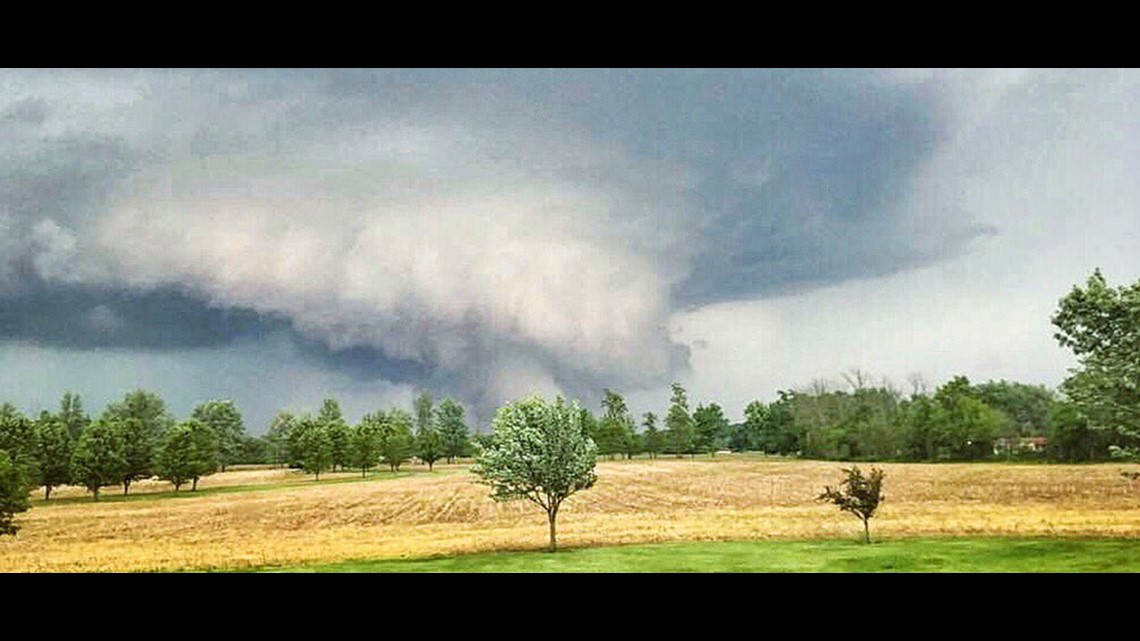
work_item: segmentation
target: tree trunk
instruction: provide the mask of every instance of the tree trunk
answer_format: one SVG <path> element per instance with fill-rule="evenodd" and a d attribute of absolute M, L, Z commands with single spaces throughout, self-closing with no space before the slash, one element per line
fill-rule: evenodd
<path fill-rule="evenodd" d="M 433 462 L 428 462 L 429 468 L 429 472 L 432 472 L 433 470 L 433 466 L 434 462 L 432 461 Z"/>
<path fill-rule="evenodd" d="M 198 483 L 199 477 L 194 477 L 192 480 L 192 491 L 196 491 L 197 483 Z"/>
<path fill-rule="evenodd" d="M 864 517 L 863 521 L 864 527 L 864 544 L 870 544 L 869 526 L 868 519 Z"/>
<path fill-rule="evenodd" d="M 93 491 L 94 497 L 94 501 L 98 502 L 99 498 L 99 493 L 100 487 L 96 486 Z"/>
<path fill-rule="evenodd" d="M 556 527 L 557 505 L 553 509 L 548 511 L 550 539 L 549 552 L 556 552 L 557 548 L 556 537 Z"/>
<path fill-rule="evenodd" d="M 123 495 L 126 496 L 127 495 L 129 491 L 129 487 L 131 482 L 129 478 L 128 479 L 124 479 L 123 484 L 124 489 L 123 491 Z"/>
<path fill-rule="evenodd" d="M 366 478 L 367 467 L 362 467 L 362 478 Z"/>
<path fill-rule="evenodd" d="M 45 485 L 45 501 L 46 501 L 50 500 L 51 486 L 49 485 Z"/>

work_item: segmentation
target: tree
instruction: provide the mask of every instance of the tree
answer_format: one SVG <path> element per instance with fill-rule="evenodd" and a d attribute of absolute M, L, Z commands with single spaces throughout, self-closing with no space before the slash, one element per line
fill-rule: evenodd
<path fill-rule="evenodd" d="M 724 416 L 722 408 L 716 402 L 708 405 L 699 405 L 692 415 L 695 436 L 696 436 L 695 450 L 708 453 L 715 457 L 718 441 L 728 428 L 728 421 Z"/>
<path fill-rule="evenodd" d="M 8 452 L 13 464 L 21 466 L 28 472 L 34 472 L 36 467 L 35 452 L 35 434 L 34 423 L 14 406 L 9 403 L 3 403 L 0 407 L 0 449 Z"/>
<path fill-rule="evenodd" d="M 87 427 L 91 422 L 90 418 L 84 411 L 82 406 L 81 397 L 77 394 L 67 391 L 61 399 L 60 406 L 60 410 L 57 416 L 65 425 L 73 441 L 77 440 L 83 429 Z"/>
<path fill-rule="evenodd" d="M 28 495 L 31 488 L 26 469 L 21 465 L 14 462 L 8 452 L 0 449 L 0 535 L 15 535 L 20 528 L 14 522 L 14 515 L 28 510 L 30 506 Z"/>
<path fill-rule="evenodd" d="M 329 469 L 332 463 L 332 444 L 327 425 L 318 419 L 306 417 L 301 419 L 299 445 L 301 467 L 305 472 L 314 474 L 317 482 L 321 472 Z"/>
<path fill-rule="evenodd" d="M 147 432 L 145 425 L 140 419 L 131 417 L 112 419 L 112 429 L 116 430 L 121 449 L 121 453 L 124 464 L 120 481 L 123 486 L 123 494 L 127 495 L 132 481 L 150 478 L 154 475 L 154 462 L 157 446 L 155 438 Z"/>
<path fill-rule="evenodd" d="M 418 434 L 424 431 L 435 427 L 435 413 L 433 407 L 433 399 L 429 392 L 423 391 L 417 396 L 413 402 L 413 407 L 415 422 L 415 433 Z"/>
<path fill-rule="evenodd" d="M 167 432 L 160 449 L 156 464 L 156 470 L 158 478 L 171 482 L 177 492 L 183 484 L 193 478 L 192 460 L 194 453 L 192 436 L 189 428 L 184 425 L 178 425 Z"/>
<path fill-rule="evenodd" d="M 605 389 L 604 393 L 603 406 L 603 417 L 601 421 L 601 432 L 606 443 L 605 448 L 599 444 L 599 448 L 603 453 L 616 454 L 622 454 L 629 460 L 638 450 L 638 441 L 633 418 L 623 397 L 610 389 Z"/>
<path fill-rule="evenodd" d="M 841 511 L 848 512 L 861 519 L 864 527 L 864 542 L 870 544 L 869 521 L 874 515 L 878 507 L 885 498 L 881 493 L 884 473 L 880 468 L 872 467 L 869 475 L 865 477 L 856 465 L 851 468 L 842 470 L 845 476 L 838 489 L 826 485 L 824 492 L 819 495 L 818 500 L 827 501 L 837 505 Z"/>
<path fill-rule="evenodd" d="M 492 487 L 492 499 L 499 501 L 526 499 L 542 507 L 548 515 L 551 552 L 557 550 L 556 519 L 561 503 L 575 493 L 593 486 L 597 479 L 595 472 L 597 447 L 582 425 L 582 415 L 577 402 L 567 405 L 560 396 L 552 404 L 536 396 L 512 403 L 499 409 L 493 421 L 494 429 L 490 445 L 481 452 L 473 469 L 483 483 Z"/>
<path fill-rule="evenodd" d="M 1110 287 L 1098 268 L 1088 279 L 1084 288 L 1074 286 L 1068 295 L 1061 299 L 1057 310 L 1050 320 L 1058 330 L 1054 335 L 1062 347 L 1070 348 L 1078 359 L 1078 367 L 1070 370 L 1072 375 L 1062 383 L 1061 390 L 1088 421 L 1090 428 L 1111 432 L 1118 438 L 1120 445 L 1134 448 L 1140 445 L 1140 281 L 1128 286 Z"/>
<path fill-rule="evenodd" d="M 139 389 L 126 394 L 121 402 L 110 404 L 101 415 L 101 419 L 119 432 L 120 451 L 124 464 L 120 481 L 127 495 L 131 482 L 153 476 L 154 456 L 162 437 L 175 422 L 167 409 L 165 403 L 157 394 Z"/>
<path fill-rule="evenodd" d="M 289 434 L 293 427 L 295 419 L 292 413 L 285 411 L 280 411 L 270 424 L 265 435 L 265 439 L 268 444 L 271 461 L 274 465 L 282 465 L 290 462 L 288 445 L 289 441 Z"/>
<path fill-rule="evenodd" d="M 176 493 L 185 482 L 192 482 L 192 491 L 196 491 L 197 482 L 201 477 L 213 473 L 217 466 L 214 430 L 197 419 L 189 419 L 183 423 L 172 427 L 165 436 L 156 461 L 156 471 L 159 478 L 169 481 L 174 485 Z"/>
<path fill-rule="evenodd" d="M 215 429 L 201 421 L 192 418 L 183 423 L 188 427 L 192 444 L 191 465 L 190 470 L 192 474 L 190 478 L 192 485 L 191 491 L 196 491 L 199 480 L 203 477 L 214 474 L 219 468 L 217 437 Z"/>
<path fill-rule="evenodd" d="M 444 456 L 444 448 L 442 438 L 438 430 L 429 426 L 418 433 L 415 437 L 415 452 L 418 457 L 429 465 L 429 473 L 433 468 L 434 462 L 438 460 Z"/>
<path fill-rule="evenodd" d="M 454 462 L 455 458 L 465 456 L 470 448 L 467 425 L 464 420 L 464 409 L 459 403 L 448 397 L 441 402 L 436 411 L 436 418 L 443 445 L 443 449 L 449 463 Z"/>
<path fill-rule="evenodd" d="M 121 484 L 126 467 L 119 433 L 106 417 L 100 417 L 83 431 L 74 448 L 71 465 L 72 478 L 93 493 L 94 500 L 98 501 L 100 489 L 105 486 Z"/>
<path fill-rule="evenodd" d="M 44 499 L 49 500 L 53 487 L 71 483 L 72 438 L 66 423 L 57 417 L 48 414 L 35 424 L 35 455 L 39 469 L 39 481 L 44 487 L 45 492 Z"/>
<path fill-rule="evenodd" d="M 384 418 L 382 413 L 364 415 L 361 421 L 352 432 L 350 440 L 352 464 L 361 469 L 362 477 L 366 477 L 369 468 L 377 464 L 381 456 L 384 426 Z"/>
<path fill-rule="evenodd" d="M 404 409 L 394 408 L 387 414 L 382 433 L 381 450 L 383 458 L 393 472 L 398 472 L 401 465 L 409 459 L 412 454 L 414 446 L 414 439 L 412 433 L 412 417 Z"/>
<path fill-rule="evenodd" d="M 655 459 L 662 450 L 664 446 L 664 435 L 657 427 L 657 417 L 652 411 L 643 413 L 644 441 L 644 449 L 649 455 L 651 459 Z"/>
<path fill-rule="evenodd" d="M 222 472 L 238 457 L 242 438 L 245 433 L 243 419 L 239 409 L 233 400 L 209 400 L 195 407 L 191 415 L 193 419 L 200 421 L 212 429 L 215 436 L 214 440 L 217 451 L 217 459 Z"/>
<path fill-rule="evenodd" d="M 695 454 L 696 437 L 692 419 L 690 415 L 687 397 L 685 389 L 679 383 L 673 383 L 670 405 L 665 421 L 667 436 L 667 441 L 670 451 L 679 457 L 685 454 Z"/>

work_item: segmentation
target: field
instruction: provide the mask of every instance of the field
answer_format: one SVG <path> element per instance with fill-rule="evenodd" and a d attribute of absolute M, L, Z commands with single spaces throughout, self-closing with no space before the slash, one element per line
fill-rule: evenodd
<path fill-rule="evenodd" d="M 234 569 L 541 549 L 547 536 L 544 513 L 529 503 L 494 504 L 465 468 L 439 465 L 430 475 L 424 466 L 407 466 L 399 477 L 383 471 L 363 480 L 355 473 L 322 476 L 320 483 L 289 470 L 239 470 L 204 478 L 197 495 L 170 492 L 168 483 L 140 482 L 125 501 L 108 487 L 104 500 L 94 504 L 77 488 L 66 488 L 19 517 L 20 534 L 0 541 L 0 571 L 117 571 Z M 733 456 L 601 462 L 597 486 L 568 500 L 559 517 L 559 542 L 568 548 L 672 542 L 836 539 L 846 545 L 860 536 L 859 521 L 813 499 L 825 485 L 838 481 L 840 464 Z M 872 535 L 891 544 L 917 537 L 1140 538 L 1140 483 L 1134 490 L 1119 473 L 1138 466 L 1117 465 L 1059 466 L 992 464 L 886 464 L 885 502 L 872 524 Z"/>

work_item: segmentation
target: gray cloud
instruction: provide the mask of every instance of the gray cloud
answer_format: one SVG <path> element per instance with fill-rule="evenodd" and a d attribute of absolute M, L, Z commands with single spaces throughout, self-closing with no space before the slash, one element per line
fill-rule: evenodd
<path fill-rule="evenodd" d="M 678 309 L 783 293 L 909 270 L 962 255 L 1002 229 L 944 198 L 923 209 L 902 208 L 935 151 L 958 134 L 954 98 L 935 76 L 890 77 L 875 71 L 443 71 L 7 72 L 0 80 L 0 222 L 0 338 L 66 348 L 209 349 L 272 334 L 288 337 L 300 359 L 366 381 L 379 378 L 456 391 L 485 408 L 530 389 L 561 390 L 593 399 L 600 387 L 651 388 L 686 372 L 689 350 L 669 333 L 669 319 Z"/>

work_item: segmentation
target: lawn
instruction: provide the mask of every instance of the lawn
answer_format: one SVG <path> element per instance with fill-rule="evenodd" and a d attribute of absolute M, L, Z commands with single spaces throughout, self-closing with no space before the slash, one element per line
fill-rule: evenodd
<path fill-rule="evenodd" d="M 280 572 L 500 572 L 507 573 L 540 572 L 990 572 L 1140 572 L 1140 541 L 1120 539 L 1015 539 L 994 537 L 976 538 L 898 539 L 866 545 L 846 540 L 796 541 L 698 542 L 569 549 L 553 554 L 545 552 L 498 552 L 422 559 L 357 561 L 263 569 Z"/>

